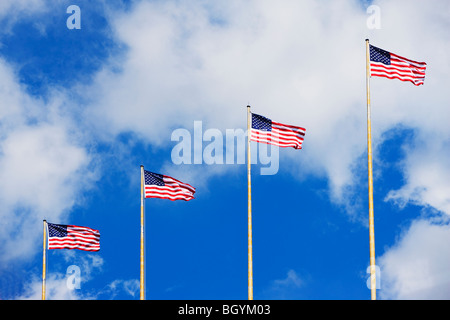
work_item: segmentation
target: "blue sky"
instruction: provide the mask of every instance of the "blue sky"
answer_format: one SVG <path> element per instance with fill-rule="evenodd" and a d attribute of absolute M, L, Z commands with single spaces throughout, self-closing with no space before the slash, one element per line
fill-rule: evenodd
<path fill-rule="evenodd" d="M 275 3 L 268 1 L 113 1 L 4 1 L 0 4 L 0 203 L 0 247 L 0 299 L 41 299 L 42 250 L 42 219 L 55 223 L 82 225 L 101 231 L 101 251 L 95 254 L 76 250 L 52 250 L 48 251 L 47 299 L 139 299 L 140 164 L 150 171 L 166 174 L 193 185 L 198 190 L 192 202 L 146 199 L 146 299 L 247 299 L 247 181 L 245 163 L 206 164 L 185 163 L 177 165 L 172 152 L 180 141 L 172 137 L 178 128 L 191 135 L 192 161 L 194 156 L 195 122 L 201 121 L 203 134 L 212 133 L 215 141 L 203 137 L 201 153 L 221 139 L 226 157 L 226 130 L 246 130 L 246 105 L 250 104 L 254 112 L 282 122 L 307 128 L 303 150 L 278 149 L 279 157 L 268 158 L 279 167 L 275 174 L 263 175 L 259 145 L 254 144 L 252 176 L 254 299 L 370 299 L 370 291 L 367 287 L 369 256 L 365 82 L 365 38 L 378 47 L 428 64 L 425 86 L 381 78 L 371 78 L 376 262 L 380 270 L 378 299 L 449 299 L 450 235 L 450 172 L 448 165 L 450 140 L 448 98 L 449 4 L 443 0 L 434 7 L 418 1 L 283 1 Z M 67 29 L 68 6 L 77 4 L 81 11 L 81 29 Z M 80 267 L 80 289 L 72 289 L 67 284 L 69 266 Z"/>

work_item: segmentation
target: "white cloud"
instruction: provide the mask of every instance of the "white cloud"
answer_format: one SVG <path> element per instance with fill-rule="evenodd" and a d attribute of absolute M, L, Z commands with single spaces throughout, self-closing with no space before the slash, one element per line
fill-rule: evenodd
<path fill-rule="evenodd" d="M 450 170 L 448 163 L 450 156 L 450 140 L 444 140 L 444 137 L 435 137 L 432 133 L 428 133 L 412 147 L 407 147 L 407 156 L 404 162 L 404 175 L 407 183 L 398 190 L 392 191 L 387 195 L 386 200 L 392 200 L 401 207 L 405 207 L 407 203 L 411 203 L 422 206 L 430 206 L 440 211 L 450 215 Z"/>
<path fill-rule="evenodd" d="M 0 39 L 2 34 L 10 34 L 15 24 L 26 19 L 32 19 L 38 14 L 48 13 L 50 6 L 47 0 L 2 0 L 0 3 L 0 24 L 2 28 Z M 42 28 L 42 25 L 38 24 L 35 24 L 35 27 Z M 0 47 L 2 45 L 0 41 Z"/>
<path fill-rule="evenodd" d="M 450 254 L 447 248 L 450 238 L 450 224 L 435 224 L 426 220 L 416 220 L 402 236 L 400 240 L 382 256 L 377 261 L 381 268 L 380 279 L 381 288 L 380 297 L 386 299 L 450 299 L 450 277 L 448 271 L 448 267 L 450 264 Z"/>
<path fill-rule="evenodd" d="M 124 293 L 124 294 L 134 298 L 139 292 L 139 282 L 137 279 L 125 280 L 119 279 L 113 281 L 102 289 L 93 291 L 88 291 L 83 289 L 84 285 L 83 283 L 79 289 L 73 288 L 68 283 L 70 275 L 54 272 L 46 276 L 46 300 L 86 300 L 107 299 L 113 299 L 118 295 Z M 33 277 L 31 281 L 27 282 L 24 288 L 24 294 L 13 298 L 16 300 L 38 300 L 42 299 L 42 279 L 38 279 L 37 277 Z"/>
<path fill-rule="evenodd" d="M 138 295 L 140 287 L 140 282 L 136 279 L 127 280 L 117 279 L 119 280 L 115 280 L 106 286 L 99 294 L 104 295 L 108 295 L 109 299 L 114 299 L 115 296 L 122 292 L 134 298 Z"/>
<path fill-rule="evenodd" d="M 290 268 L 287 273 L 285 278 L 273 280 L 270 284 L 267 289 L 263 290 L 262 294 L 265 299 L 292 299 L 297 296 L 300 292 L 300 288 L 304 287 L 306 282 L 304 278 L 300 277 L 296 271 Z"/>
<path fill-rule="evenodd" d="M 0 215 L 2 222 L 0 229 L 0 241 L 2 248 L 0 260 L 4 262 L 33 257 L 38 239 L 42 238 L 42 220 L 46 218 L 54 222 L 59 222 L 75 203 L 76 196 L 82 190 L 87 189 L 95 178 L 95 168 L 89 167 L 92 158 L 85 149 L 81 137 L 77 132 L 74 124 L 70 119 L 63 116 L 61 110 L 64 105 L 60 95 L 56 94 L 46 102 L 29 96 L 19 83 L 13 71 L 4 60 L 0 60 L 0 68 L 2 72 L 0 78 L 0 166 L 0 200 L 2 204 Z"/>
<path fill-rule="evenodd" d="M 77 290 L 70 289 L 67 285 L 67 280 L 66 275 L 58 273 L 53 273 L 47 276 L 46 283 L 46 299 L 51 300 L 79 300 L 80 298 Z M 28 282 L 24 288 L 25 294 L 16 298 L 18 300 L 38 300 L 42 299 L 42 279 L 33 278 L 33 280 Z"/>
<path fill-rule="evenodd" d="M 0 2 L 0 19 L 4 18 L 7 16 L 16 17 L 19 12 L 22 14 L 29 14 L 34 12 L 38 12 L 42 11 L 46 8 L 45 4 L 45 0 L 4 0 Z"/>
<path fill-rule="evenodd" d="M 35 247 L 35 243 L 42 231 L 41 225 L 44 218 L 54 221 L 58 221 L 65 210 L 70 209 L 75 202 L 73 197 L 78 191 L 78 187 L 83 184 L 77 173 L 88 165 L 88 156 L 82 148 L 71 145 L 63 128 L 51 125 L 42 125 L 38 127 L 19 127 L 0 142 L 2 153 L 0 160 L 0 181 L 4 181 L 0 188 L 0 197 L 2 204 L 0 215 L 3 222 L 1 228 L 0 239 L 3 245 L 3 249 L 0 256 L 1 260 L 10 259 L 29 254 Z"/>
<path fill-rule="evenodd" d="M 97 254 L 78 255 L 73 251 L 61 252 L 62 259 L 67 263 L 67 269 L 65 274 L 57 272 L 47 272 L 45 284 L 45 295 L 47 300 L 87 300 L 96 299 L 99 293 L 96 291 L 92 292 L 83 288 L 93 278 L 96 273 L 101 272 L 104 261 L 102 257 Z M 22 294 L 14 298 L 18 300 L 38 300 L 42 298 L 42 279 L 33 274 L 30 278 L 31 280 L 25 283 Z"/>
<path fill-rule="evenodd" d="M 44 125 L 18 127 L 14 132 L 10 133 L 6 139 L 2 141 L 2 148 L 3 156 L 0 163 L 1 180 L 8 182 L 2 190 L 3 204 L 32 204 L 52 216 L 52 211 L 60 211 L 66 207 L 70 207 L 73 203 L 70 185 L 76 177 L 72 176 L 80 167 L 87 164 L 88 157 L 85 151 L 81 148 L 71 144 L 64 128 L 56 125 L 42 124 Z"/>

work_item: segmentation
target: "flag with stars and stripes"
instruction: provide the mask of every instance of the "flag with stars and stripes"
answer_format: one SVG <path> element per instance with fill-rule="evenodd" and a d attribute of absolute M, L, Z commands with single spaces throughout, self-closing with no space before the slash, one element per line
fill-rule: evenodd
<path fill-rule="evenodd" d="M 272 121 L 272 120 L 257 114 L 252 113 L 252 120 L 250 136 L 250 141 L 260 142 L 275 145 L 282 147 L 292 147 L 296 149 L 301 149 L 305 134 L 306 129 L 298 126 L 288 125 Z"/>
<path fill-rule="evenodd" d="M 66 225 L 47 223 L 48 231 L 48 249 L 78 249 L 86 251 L 100 251 L 100 234 L 98 230 L 93 229 L 86 227 L 71 225 Z"/>
<path fill-rule="evenodd" d="M 183 200 L 188 201 L 194 198 L 195 188 L 188 184 L 180 181 L 169 176 L 159 174 L 144 170 L 144 188 L 145 198 L 157 198 L 173 200 Z"/>
<path fill-rule="evenodd" d="M 425 74 L 427 64 L 424 62 L 419 62 L 408 59 L 370 45 L 370 72 L 371 76 L 385 77 L 391 79 L 398 79 L 402 81 L 407 81 L 411 82 L 416 86 L 424 84 Z"/>

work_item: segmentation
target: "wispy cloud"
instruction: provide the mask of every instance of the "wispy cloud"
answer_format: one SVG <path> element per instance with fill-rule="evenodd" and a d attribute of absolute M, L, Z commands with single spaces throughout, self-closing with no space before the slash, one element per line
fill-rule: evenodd
<path fill-rule="evenodd" d="M 304 287 L 306 283 L 305 279 L 300 277 L 294 269 L 290 269 L 287 273 L 285 278 L 273 280 L 270 284 L 267 289 L 264 290 L 262 294 L 269 299 L 295 299 L 300 296 L 300 289 Z"/>
<path fill-rule="evenodd" d="M 126 280 L 118 279 L 112 282 L 106 286 L 96 294 L 96 299 L 114 299 L 118 295 L 124 293 L 131 298 L 137 298 L 139 294 L 139 290 L 140 286 L 139 280 L 135 279 Z"/>
<path fill-rule="evenodd" d="M 416 142 L 411 146 L 406 146 L 407 150 L 407 157 L 403 160 L 402 165 L 403 171 L 406 182 L 399 190 L 392 190 L 386 197 L 385 201 L 391 201 L 403 208 L 409 203 L 425 207 L 430 206 L 450 216 L 450 199 L 448 195 L 450 194 L 450 170 L 448 164 L 448 159 L 450 159 L 450 137 L 436 137 L 433 133 L 427 132 L 416 139 Z"/>
<path fill-rule="evenodd" d="M 274 286 L 277 287 L 286 287 L 290 286 L 295 287 L 300 287 L 303 283 L 303 282 L 294 270 L 293 271 L 292 269 L 287 272 L 287 277 L 283 279 L 279 280 L 274 280 Z"/>
<path fill-rule="evenodd" d="M 110 283 L 106 284 L 103 288 L 89 289 L 89 283 L 96 277 L 103 272 L 104 259 L 97 254 L 89 254 L 79 255 L 72 251 L 63 251 L 58 255 L 67 265 L 67 273 L 53 272 L 48 272 L 46 278 L 46 300 L 85 300 L 108 299 L 113 299 L 119 295 L 122 297 L 127 296 L 135 299 L 139 292 L 139 281 L 136 279 L 125 280 L 119 279 L 114 280 Z M 22 294 L 14 295 L 5 295 L 3 298 L 22 300 L 40 300 L 42 297 L 42 279 L 36 276 L 36 272 L 28 272 L 27 276 L 30 280 L 24 284 L 24 287 L 19 290 Z"/>
<path fill-rule="evenodd" d="M 422 219 L 414 221 L 408 229 L 403 233 L 398 242 L 379 258 L 378 262 L 381 268 L 380 277 L 380 288 L 381 297 L 387 299 L 448 299 L 450 296 L 450 277 L 448 271 L 448 267 L 450 264 L 450 254 L 448 250 L 442 249 L 450 242 L 450 226 L 448 222 L 438 223 L 433 223 L 427 220 Z"/>

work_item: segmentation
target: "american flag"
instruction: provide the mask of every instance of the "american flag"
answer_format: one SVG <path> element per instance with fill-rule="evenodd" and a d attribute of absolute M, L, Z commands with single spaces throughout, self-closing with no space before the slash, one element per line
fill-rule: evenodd
<path fill-rule="evenodd" d="M 188 184 L 180 181 L 169 176 L 164 175 L 151 172 L 144 170 L 144 186 L 145 198 L 157 198 L 175 200 L 184 200 L 188 201 L 194 198 L 195 188 Z"/>
<path fill-rule="evenodd" d="M 424 84 L 425 74 L 427 64 L 424 62 L 419 62 L 408 59 L 370 45 L 370 70 L 371 76 L 385 77 L 391 79 L 398 79 L 402 81 L 410 81 L 416 86 Z"/>
<path fill-rule="evenodd" d="M 100 234 L 98 230 L 93 229 L 86 227 L 71 225 L 66 225 L 47 223 L 48 229 L 48 249 L 78 249 L 86 251 L 100 251 Z"/>
<path fill-rule="evenodd" d="M 267 118 L 257 114 L 252 113 L 252 123 L 250 140 L 252 141 L 265 143 L 275 145 L 282 147 L 292 147 L 296 149 L 301 149 L 306 129 L 301 127 L 283 124 L 281 123 L 275 122 Z"/>

